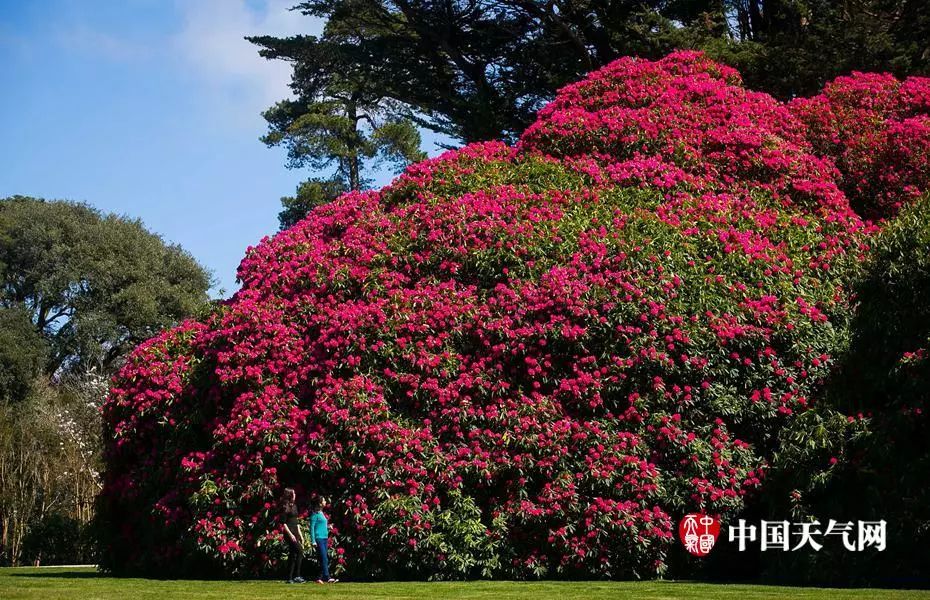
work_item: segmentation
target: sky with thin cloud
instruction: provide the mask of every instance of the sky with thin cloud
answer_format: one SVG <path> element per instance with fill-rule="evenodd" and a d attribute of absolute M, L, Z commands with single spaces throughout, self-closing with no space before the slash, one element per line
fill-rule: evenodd
<path fill-rule="evenodd" d="M 244 35 L 319 34 L 324 23 L 288 9 L 294 0 L 0 0 L 0 198 L 15 194 L 86 202 L 104 211 L 136 217 L 168 241 L 180 244 L 212 271 L 217 282 L 213 295 L 236 290 L 235 270 L 247 247 L 276 231 L 281 196 L 293 194 L 297 184 L 313 173 L 286 169 L 283 149 L 265 147 L 259 140 L 266 128 L 260 112 L 289 94 L 290 67 L 284 62 L 263 60 Z M 392 174 L 380 173 L 375 182 L 385 184 Z"/>

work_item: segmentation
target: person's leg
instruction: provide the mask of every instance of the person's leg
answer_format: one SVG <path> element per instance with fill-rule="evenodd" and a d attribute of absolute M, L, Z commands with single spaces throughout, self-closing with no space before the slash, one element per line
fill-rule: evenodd
<path fill-rule="evenodd" d="M 299 554 L 296 544 L 288 539 L 289 551 L 289 575 L 288 580 L 292 581 L 299 572 L 298 567 Z"/>
<path fill-rule="evenodd" d="M 294 544 L 294 550 L 296 553 L 296 573 L 295 577 L 298 579 L 301 579 L 301 570 L 303 555 L 303 547 L 299 544 Z"/>
<path fill-rule="evenodd" d="M 320 559 L 322 575 L 322 580 L 326 581 L 330 579 L 327 547 L 328 540 L 324 539 L 316 539 Z"/>

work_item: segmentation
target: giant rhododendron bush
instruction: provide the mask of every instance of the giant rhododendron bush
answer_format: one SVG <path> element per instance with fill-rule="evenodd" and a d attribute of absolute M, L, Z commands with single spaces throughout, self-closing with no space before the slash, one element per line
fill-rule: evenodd
<path fill-rule="evenodd" d="M 805 127 L 784 104 L 742 87 L 738 73 L 694 53 L 678 53 L 656 62 L 623 58 L 561 91 L 514 148 L 496 142 L 472 145 L 413 166 L 384 190 L 347 194 L 249 251 L 238 270 L 243 289 L 207 316 L 181 325 L 138 347 L 116 378 L 104 410 L 109 445 L 100 519 L 109 526 L 103 564 L 118 571 L 262 573 L 274 570 L 285 552 L 276 503 L 282 487 L 295 487 L 303 500 L 319 494 L 330 500 L 336 560 L 356 576 L 433 578 L 571 576 L 648 577 L 663 573 L 679 516 L 694 509 L 733 518 L 762 484 L 781 429 L 810 404 L 831 366 L 849 309 L 845 272 L 860 258 L 863 225 L 837 186 L 834 163 L 813 155 Z"/>

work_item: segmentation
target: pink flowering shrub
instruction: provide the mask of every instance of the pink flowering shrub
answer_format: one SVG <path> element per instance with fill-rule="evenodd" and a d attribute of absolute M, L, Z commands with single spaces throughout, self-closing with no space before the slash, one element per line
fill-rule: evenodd
<path fill-rule="evenodd" d="M 831 367 L 849 309 L 845 275 L 861 256 L 863 226 L 836 185 L 833 164 L 812 154 L 802 125 L 777 100 L 742 88 L 737 73 L 694 53 L 677 53 L 657 62 L 623 58 L 561 91 L 514 148 L 498 143 L 474 144 L 416 165 L 381 191 L 347 194 L 248 251 L 238 270 L 243 289 L 208 316 L 166 332 L 136 349 L 115 379 L 104 412 L 108 445 L 100 517 L 106 528 L 103 564 L 116 572 L 209 570 L 240 574 L 271 573 L 285 556 L 275 500 L 285 486 L 330 499 L 336 565 L 356 576 L 440 578 L 565 576 L 648 577 L 663 573 L 679 516 L 699 509 L 731 519 L 763 482 L 781 429 L 808 406 Z"/>
<path fill-rule="evenodd" d="M 834 160 L 842 175 L 840 184 L 851 204 L 863 217 L 881 219 L 894 216 L 900 208 L 930 190 L 930 77 L 910 77 L 901 82 L 889 74 L 857 73 L 834 80 L 826 85 L 822 93 L 811 98 L 795 99 L 789 107 L 808 128 L 807 135 L 817 152 Z"/>

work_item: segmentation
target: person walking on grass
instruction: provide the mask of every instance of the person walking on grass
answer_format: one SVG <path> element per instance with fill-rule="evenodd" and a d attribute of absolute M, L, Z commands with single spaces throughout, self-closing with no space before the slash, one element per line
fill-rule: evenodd
<path fill-rule="evenodd" d="M 311 538 L 317 550 L 321 568 L 321 575 L 316 583 L 334 583 L 338 581 L 330 576 L 329 567 L 328 551 L 329 531 L 327 518 L 322 511 L 325 506 L 325 501 L 321 498 L 313 501 L 311 506 L 310 527 L 310 532 Z"/>
<path fill-rule="evenodd" d="M 282 500 L 283 516 L 283 528 L 286 540 L 289 546 L 289 577 L 286 583 L 304 583 L 305 581 L 300 574 L 303 552 L 303 538 L 298 519 L 298 512 L 296 502 L 296 491 L 291 488 L 286 488 L 283 492 Z"/>

